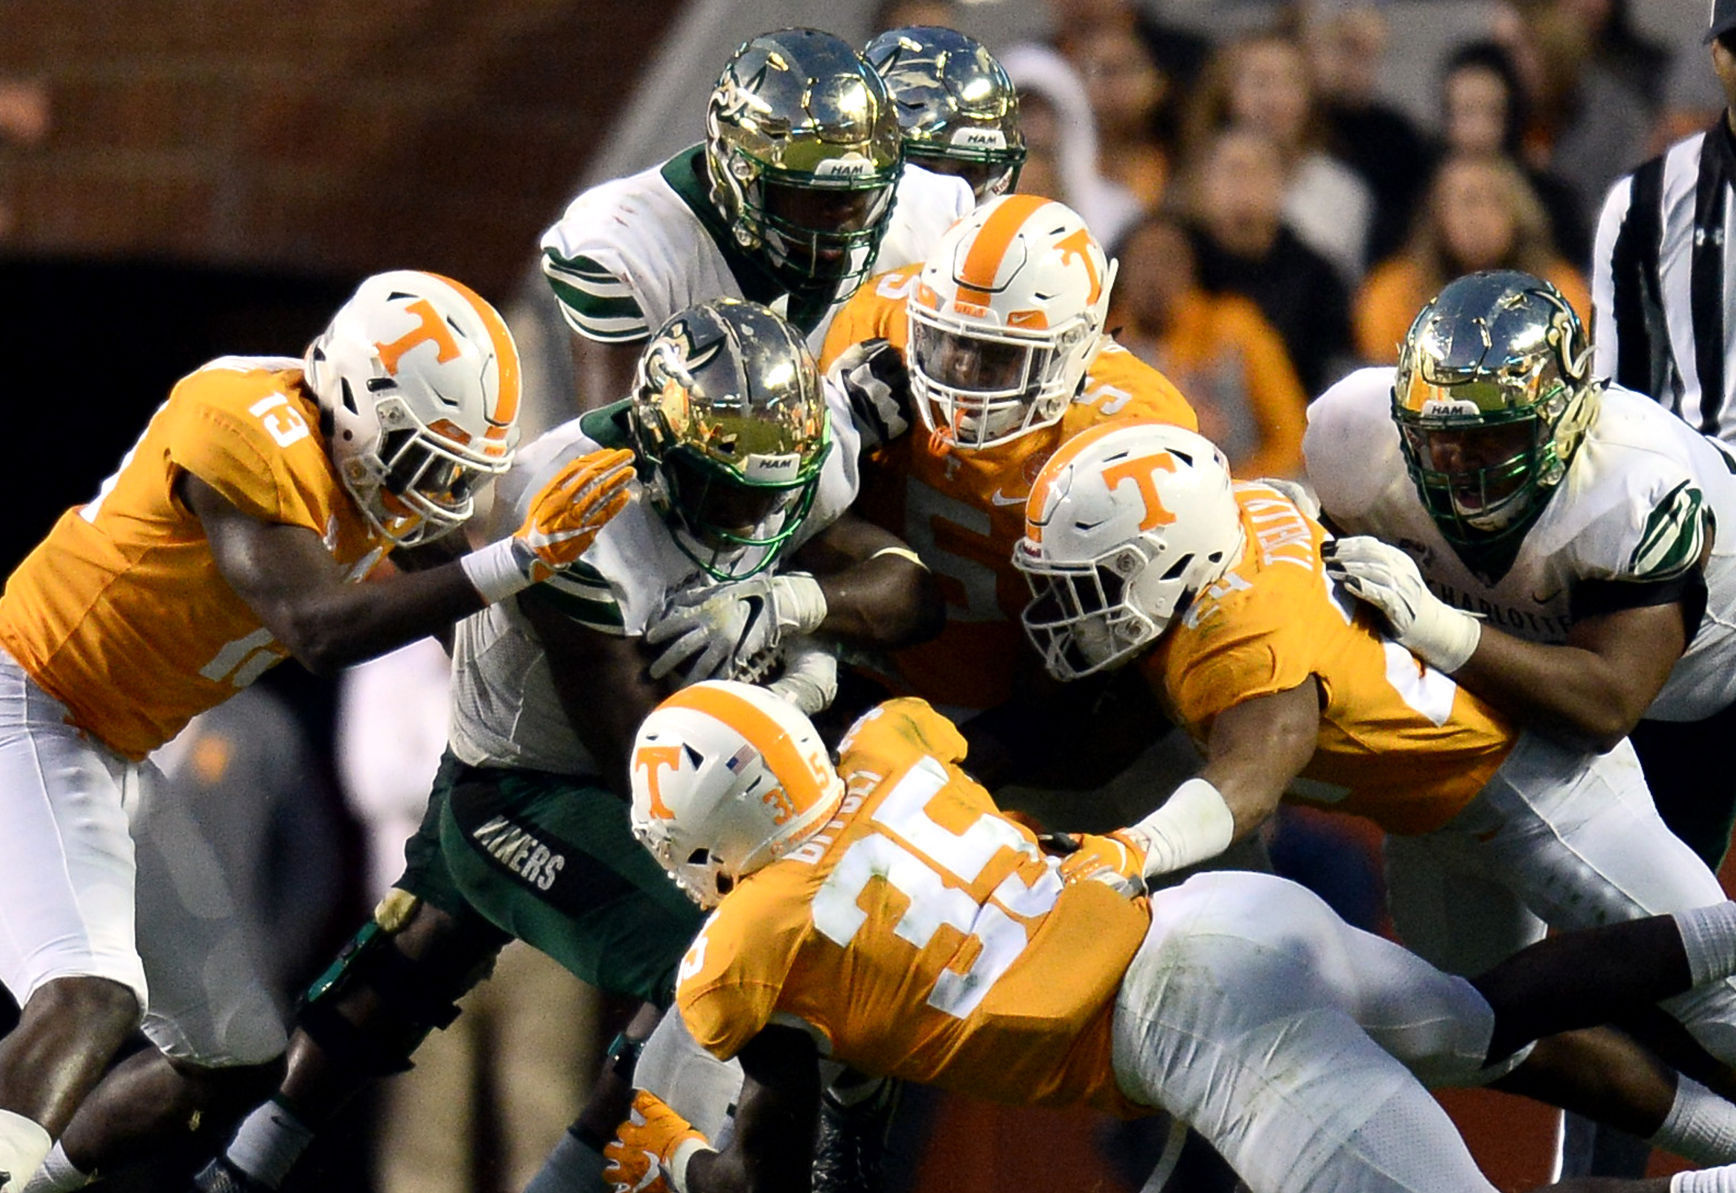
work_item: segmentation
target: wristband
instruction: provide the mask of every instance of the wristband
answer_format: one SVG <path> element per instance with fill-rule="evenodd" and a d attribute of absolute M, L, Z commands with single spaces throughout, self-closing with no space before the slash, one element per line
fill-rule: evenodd
<path fill-rule="evenodd" d="M 826 597 L 818 581 L 810 573 L 792 572 L 778 577 L 773 583 L 778 598 L 773 608 L 780 629 L 797 633 L 808 633 L 817 629 L 824 621 L 828 611 Z"/>
<path fill-rule="evenodd" d="M 1233 814 L 1216 787 L 1210 781 L 1195 777 L 1178 786 L 1163 805 L 1126 831 L 1144 845 L 1146 853 L 1143 875 L 1150 878 L 1192 865 L 1218 855 L 1233 842 L 1235 825 Z"/>
<path fill-rule="evenodd" d="M 515 547 L 515 539 L 507 537 L 462 556 L 458 561 L 466 576 L 487 604 L 494 604 L 529 587 L 533 581 L 521 565 Z"/>
<path fill-rule="evenodd" d="M 669 1183 L 676 1193 L 687 1193 L 687 1170 L 692 1158 L 701 1151 L 716 1151 L 705 1143 L 701 1137 L 688 1137 L 677 1145 L 668 1163 Z"/>

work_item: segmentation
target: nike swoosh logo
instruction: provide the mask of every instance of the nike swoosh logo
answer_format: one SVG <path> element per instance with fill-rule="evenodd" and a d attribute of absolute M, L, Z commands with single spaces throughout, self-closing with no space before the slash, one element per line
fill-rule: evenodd
<path fill-rule="evenodd" d="M 990 495 L 990 502 L 996 506 L 1003 506 L 1022 505 L 1028 500 L 1028 494 L 1022 494 L 1010 497 L 1004 495 L 1002 491 L 998 489 Z"/>

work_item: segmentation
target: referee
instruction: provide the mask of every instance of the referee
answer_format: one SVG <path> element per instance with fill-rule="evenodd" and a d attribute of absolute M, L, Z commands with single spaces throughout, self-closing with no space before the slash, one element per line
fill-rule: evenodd
<path fill-rule="evenodd" d="M 1713 127 L 1681 140 L 1615 182 L 1605 200 L 1596 231 L 1593 266 L 1595 372 L 1656 399 L 1703 432 L 1736 446 L 1736 320 L 1726 315 L 1736 303 L 1736 270 L 1727 258 L 1736 210 L 1729 197 L 1736 178 L 1736 0 L 1713 0 L 1707 35 L 1713 68 L 1723 88 L 1728 106 Z"/>

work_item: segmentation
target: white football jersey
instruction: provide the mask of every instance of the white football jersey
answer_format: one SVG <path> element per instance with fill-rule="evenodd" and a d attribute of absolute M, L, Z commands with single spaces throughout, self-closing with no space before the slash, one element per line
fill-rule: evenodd
<path fill-rule="evenodd" d="M 455 754 L 468 765 L 517 767 L 569 775 L 597 774 L 597 764 L 566 717 L 540 643 L 515 599 L 496 603 L 458 623 L 454 636 L 450 743 Z M 574 620 L 603 634 L 639 637 L 671 596 L 683 589 L 717 584 L 680 548 L 670 528 L 653 508 L 640 482 L 629 483 L 630 505 L 607 523 L 579 562 L 546 583 L 548 592 Z M 532 497 L 559 468 L 576 456 L 606 446 L 624 446 L 624 404 L 618 403 L 557 426 L 518 452 L 513 468 L 496 483 L 490 537 L 503 538 L 521 525 Z M 859 487 L 859 442 L 843 392 L 825 385 L 833 440 L 811 508 L 785 549 L 786 557 L 837 519 L 854 500 Z"/>
<path fill-rule="evenodd" d="M 703 149 L 696 146 L 658 166 L 592 187 L 579 195 L 542 238 L 542 265 L 569 326 L 581 336 L 610 343 L 643 340 L 678 310 L 720 297 L 744 298 L 768 305 L 802 329 L 817 356 L 830 318 L 849 293 L 839 295 L 831 305 L 806 311 L 790 311 L 786 293 L 756 257 L 739 249 L 705 193 Z M 874 267 L 876 272 L 925 260 L 942 234 L 974 206 L 974 196 L 966 182 L 906 164 L 897 185 L 893 209 Z"/>
<path fill-rule="evenodd" d="M 1597 417 L 1572 459 L 1566 476 L 1524 538 L 1510 569 L 1491 585 L 1467 567 L 1428 515 L 1407 472 L 1391 410 L 1394 367 L 1360 369 L 1337 383 L 1310 406 L 1304 444 L 1307 473 L 1326 514 L 1343 534 L 1368 534 L 1401 547 L 1415 559 L 1431 590 L 1445 602 L 1485 617 L 1487 623 L 1528 641 L 1562 643 L 1571 625 L 1575 587 L 1586 581 L 1656 582 L 1682 575 L 1699 559 L 1709 534 L 1715 541 L 1705 568 L 1709 604 L 1697 631 L 1647 715 L 1662 720 L 1699 720 L 1736 701 L 1736 532 L 1736 464 L 1716 444 L 1643 395 L 1612 385 L 1604 392 Z"/>

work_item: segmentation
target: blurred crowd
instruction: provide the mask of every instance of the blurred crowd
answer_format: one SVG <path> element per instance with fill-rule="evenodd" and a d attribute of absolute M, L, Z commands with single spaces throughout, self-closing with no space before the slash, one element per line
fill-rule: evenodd
<path fill-rule="evenodd" d="M 1238 475 L 1293 475 L 1299 468 L 1303 405 L 1354 366 L 1395 363 L 1398 345 L 1419 307 L 1449 279 L 1476 270 L 1511 267 L 1546 277 L 1589 319 L 1591 231 L 1608 186 L 1624 171 L 1716 117 L 1725 104 L 1698 36 L 1670 45 L 1640 32 L 1631 0 L 1525 0 L 1459 7 L 1487 12 L 1433 62 L 1406 61 L 1427 71 L 1432 117 L 1424 121 L 1382 96 L 1378 84 L 1386 57 L 1406 50 L 1386 6 L 1366 0 L 1304 0 L 1271 6 L 1271 21 L 1208 37 L 1132 0 L 1050 0 L 1055 35 L 1047 42 L 1003 45 L 985 36 L 1019 89 L 1029 156 L 1018 189 L 1057 197 L 1079 210 L 1122 267 L 1111 323 L 1122 343 L 1171 377 L 1199 411 L 1202 431 L 1225 448 Z M 959 22 L 980 6 L 932 0 L 893 0 L 877 13 L 879 27 Z"/>

